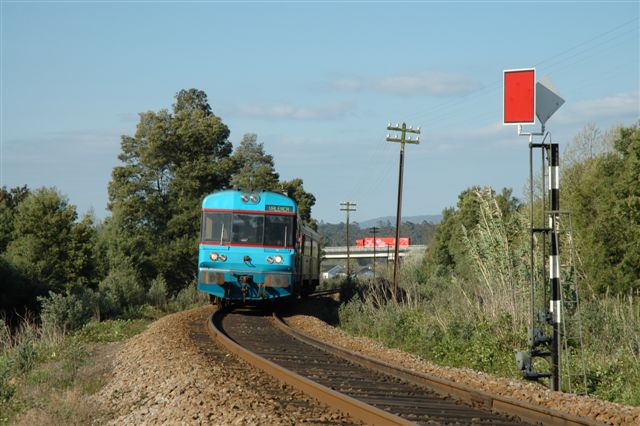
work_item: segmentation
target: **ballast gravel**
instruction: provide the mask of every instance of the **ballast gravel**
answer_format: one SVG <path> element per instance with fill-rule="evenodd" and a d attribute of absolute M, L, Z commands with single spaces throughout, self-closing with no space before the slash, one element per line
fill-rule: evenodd
<path fill-rule="evenodd" d="M 333 425 L 352 424 L 353 420 L 320 404 L 290 387 L 282 384 L 231 355 L 209 338 L 206 329 L 206 321 L 213 311 L 213 307 L 206 306 L 167 316 L 155 322 L 144 332 L 128 340 L 115 357 L 112 377 L 104 388 L 90 398 L 106 415 L 97 419 L 95 423 L 119 425 L 127 424 L 216 425 Z M 640 425 L 640 407 L 632 407 L 608 402 L 589 397 L 552 392 L 542 386 L 531 383 L 496 377 L 469 369 L 454 368 L 437 365 L 396 349 L 388 348 L 373 339 L 351 336 L 319 319 L 326 313 L 318 299 L 299 305 L 294 313 L 285 319 L 290 325 L 322 340 L 401 366 L 481 389 L 492 394 L 506 396 L 614 425 Z"/>
<path fill-rule="evenodd" d="M 317 317 L 325 312 L 318 300 L 306 302 L 297 307 L 293 315 L 286 317 L 286 321 L 289 325 L 318 339 L 392 364 L 439 377 L 480 389 L 492 394 L 504 396 L 557 410 L 562 412 L 590 418 L 606 424 L 616 425 L 640 425 L 640 407 L 633 407 L 601 400 L 592 397 L 556 392 L 538 384 L 497 377 L 470 369 L 447 367 L 428 362 L 416 356 L 397 349 L 389 348 L 379 342 L 369 338 L 352 336 L 337 328 L 331 326 Z M 315 316 L 304 315 L 313 311 Z"/>
<path fill-rule="evenodd" d="M 106 417 L 97 419 L 97 423 L 141 425 L 154 424 L 189 425 L 195 424 L 228 425 L 331 425 L 354 424 L 351 419 L 318 403 L 314 400 L 288 386 L 282 384 L 228 353 L 208 337 L 205 321 L 214 312 L 212 307 L 206 306 L 167 316 L 155 322 L 144 332 L 128 340 L 116 356 L 112 377 L 103 389 L 92 397 L 107 413 Z"/>

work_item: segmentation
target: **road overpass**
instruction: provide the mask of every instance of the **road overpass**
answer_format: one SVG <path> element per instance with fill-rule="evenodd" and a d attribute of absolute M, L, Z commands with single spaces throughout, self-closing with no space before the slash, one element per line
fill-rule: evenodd
<path fill-rule="evenodd" d="M 347 246 L 341 246 L 339 247 L 325 247 L 323 259 L 347 259 Z M 359 258 L 365 258 L 374 259 L 374 248 L 370 247 L 349 247 L 350 258 L 354 259 Z M 405 247 L 399 247 L 399 257 L 404 257 L 413 253 L 423 253 L 427 247 L 426 245 L 412 245 Z M 392 260 L 394 257 L 394 247 L 392 246 L 382 248 L 378 246 L 375 250 L 375 259 L 388 259 Z"/>

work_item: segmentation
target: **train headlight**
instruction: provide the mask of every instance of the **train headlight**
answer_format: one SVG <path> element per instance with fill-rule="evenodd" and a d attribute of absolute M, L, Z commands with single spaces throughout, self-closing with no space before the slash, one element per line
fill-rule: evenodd
<path fill-rule="evenodd" d="M 283 261 L 283 257 L 279 255 L 276 255 L 274 258 L 275 263 L 278 264 L 282 263 Z"/>
<path fill-rule="evenodd" d="M 268 263 L 272 264 L 274 262 L 274 258 L 270 256 L 268 257 L 266 258 L 268 259 L 266 259 Z"/>
<path fill-rule="evenodd" d="M 227 256 L 223 254 L 220 254 L 219 257 L 220 260 L 224 262 L 227 260 Z"/>
<path fill-rule="evenodd" d="M 256 194 L 243 194 L 241 195 L 241 199 L 244 203 L 248 203 L 248 202 L 256 204 L 260 201 L 260 196 Z"/>

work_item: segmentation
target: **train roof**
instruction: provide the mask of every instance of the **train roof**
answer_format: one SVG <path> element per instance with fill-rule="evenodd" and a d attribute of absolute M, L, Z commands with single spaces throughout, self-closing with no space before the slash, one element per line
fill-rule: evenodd
<path fill-rule="evenodd" d="M 265 211 L 278 213 L 297 213 L 297 206 L 294 200 L 282 194 L 267 191 L 257 192 L 244 192 L 236 190 L 226 190 L 213 193 L 208 195 L 202 200 L 202 209 L 246 210 Z"/>

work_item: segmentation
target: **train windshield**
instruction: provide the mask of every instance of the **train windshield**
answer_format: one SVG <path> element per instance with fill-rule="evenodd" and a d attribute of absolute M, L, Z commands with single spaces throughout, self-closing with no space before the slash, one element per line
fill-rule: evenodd
<path fill-rule="evenodd" d="M 278 246 L 292 246 L 293 238 L 294 216 L 222 212 L 204 212 L 202 222 L 201 241 L 222 244 L 234 243 L 255 245 Z"/>

